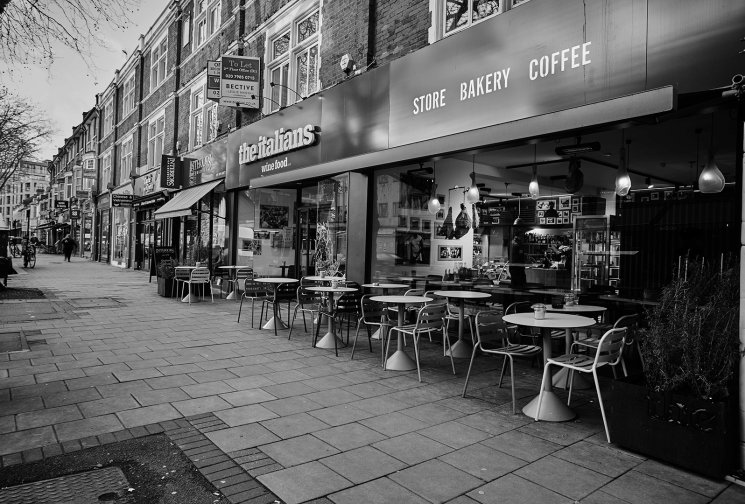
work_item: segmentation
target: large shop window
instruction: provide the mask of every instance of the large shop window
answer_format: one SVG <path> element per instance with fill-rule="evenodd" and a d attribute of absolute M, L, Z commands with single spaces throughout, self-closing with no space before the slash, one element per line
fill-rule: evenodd
<path fill-rule="evenodd" d="M 165 113 L 150 122 L 148 126 L 148 166 L 151 168 L 159 167 L 161 163 L 161 156 L 163 152 L 165 121 Z"/>
<path fill-rule="evenodd" d="M 315 4 L 314 9 L 298 15 L 287 24 L 269 34 L 270 42 L 267 48 L 267 73 L 270 77 L 266 83 L 265 96 L 271 97 L 266 106 L 272 112 L 317 92 L 320 85 L 319 80 L 320 12 Z"/>
<path fill-rule="evenodd" d="M 127 265 L 129 254 L 129 222 L 130 208 L 120 207 L 116 207 L 112 209 L 113 223 L 113 250 L 112 263 L 123 267 Z"/>

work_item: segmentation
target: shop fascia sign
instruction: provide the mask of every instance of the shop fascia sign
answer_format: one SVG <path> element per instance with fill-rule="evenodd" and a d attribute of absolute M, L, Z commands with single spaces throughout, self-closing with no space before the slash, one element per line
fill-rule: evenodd
<path fill-rule="evenodd" d="M 250 144 L 244 141 L 239 148 L 239 165 L 248 164 L 314 145 L 317 140 L 316 126 L 308 124 L 295 129 L 288 129 L 280 128 L 274 131 L 274 136 L 259 136 L 257 142 Z M 264 173 L 287 167 L 287 158 L 283 159 L 276 159 L 262 166 L 261 172 Z"/>

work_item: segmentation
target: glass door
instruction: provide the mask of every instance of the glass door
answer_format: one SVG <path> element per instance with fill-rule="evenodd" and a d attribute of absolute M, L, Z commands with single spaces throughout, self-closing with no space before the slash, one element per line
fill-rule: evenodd
<path fill-rule="evenodd" d="M 313 258 L 315 250 L 317 215 L 317 209 L 314 207 L 298 207 L 296 214 L 296 220 L 297 224 L 295 236 L 296 249 L 297 253 L 295 264 L 299 265 L 299 273 L 301 277 L 315 274 L 315 270 L 313 262 Z"/>

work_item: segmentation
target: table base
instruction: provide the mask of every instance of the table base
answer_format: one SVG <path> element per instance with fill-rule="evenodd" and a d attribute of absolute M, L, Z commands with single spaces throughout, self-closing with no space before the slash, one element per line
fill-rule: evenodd
<path fill-rule="evenodd" d="M 182 303 L 193 303 L 200 302 L 199 296 L 192 293 L 189 293 L 183 298 L 181 300 Z"/>
<path fill-rule="evenodd" d="M 262 329 L 274 329 L 276 324 L 276 328 L 280 330 L 288 329 L 289 327 L 285 322 L 278 318 L 274 316 L 268 320 L 262 327 Z"/>
<path fill-rule="evenodd" d="M 402 350 L 397 350 L 386 360 L 384 369 L 398 371 L 409 371 L 417 368 L 416 363 L 411 357 Z"/>
<path fill-rule="evenodd" d="M 237 291 L 233 290 L 226 296 L 226 299 L 233 300 L 237 299 L 236 292 Z"/>
<path fill-rule="evenodd" d="M 572 420 L 576 415 L 553 391 L 544 391 L 543 396 L 543 400 L 540 415 L 537 420 L 557 422 Z M 523 407 L 522 411 L 527 416 L 534 419 L 538 408 L 539 396 L 537 396 Z"/>
<path fill-rule="evenodd" d="M 329 331 L 320 338 L 316 343 L 316 347 L 321 348 L 328 349 L 332 349 L 344 346 L 343 340 L 335 334 Z M 336 345 L 335 347 L 334 339 L 336 339 Z"/>
<path fill-rule="evenodd" d="M 562 368 L 552 376 L 552 386 L 564 389 L 569 389 L 569 383 L 568 379 L 569 375 L 569 370 L 566 368 Z M 595 387 L 592 381 L 587 379 L 583 373 L 575 373 L 573 380 L 573 389 L 578 390 L 587 390 Z"/>
<path fill-rule="evenodd" d="M 473 349 L 470 343 L 465 340 L 458 339 L 453 345 L 452 343 L 451 349 L 446 351 L 445 354 L 447 357 L 451 352 L 453 358 L 470 358 L 472 354 Z"/>

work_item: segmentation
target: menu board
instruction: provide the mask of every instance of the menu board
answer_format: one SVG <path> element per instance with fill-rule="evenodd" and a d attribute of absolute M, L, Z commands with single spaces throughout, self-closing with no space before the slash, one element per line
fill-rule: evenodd
<path fill-rule="evenodd" d="M 150 276 L 149 280 L 150 282 L 153 276 L 157 276 L 158 266 L 160 264 L 164 261 L 170 261 L 175 264 L 177 261 L 176 252 L 175 248 L 168 246 L 151 246 L 151 251 L 150 256 L 152 259 L 150 262 Z"/>

